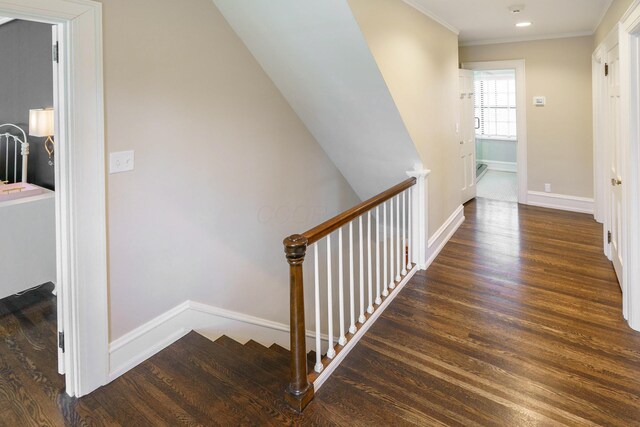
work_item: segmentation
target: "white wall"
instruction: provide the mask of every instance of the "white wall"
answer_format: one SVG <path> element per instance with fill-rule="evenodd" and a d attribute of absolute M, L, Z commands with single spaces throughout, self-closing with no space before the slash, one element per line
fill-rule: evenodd
<path fill-rule="evenodd" d="M 407 178 L 404 173 L 420 161 L 418 153 L 406 129 L 380 72 L 346 0 L 301 1 L 296 0 L 213 0 L 303 121 L 360 197 L 367 198 L 381 192 Z"/>
<path fill-rule="evenodd" d="M 358 203 L 359 199 L 210 0 L 103 0 L 104 14 L 105 80 L 107 151 L 134 149 L 136 153 L 136 168 L 133 172 L 108 176 L 109 293 L 111 340 L 115 339 L 188 299 L 280 322 L 288 322 L 288 272 L 281 241 L 288 234 L 300 232 Z"/>
<path fill-rule="evenodd" d="M 412 7 L 399 0 L 348 0 L 352 10 L 387 84 L 403 120 L 425 167 L 432 171 L 428 179 L 429 209 L 428 215 L 430 238 L 460 206 L 463 170 L 459 157 L 459 145 L 455 128 L 459 102 L 458 39 L 457 35 Z"/>
<path fill-rule="evenodd" d="M 526 74 L 527 154 L 528 190 L 542 192 L 546 183 L 551 184 L 553 193 L 588 198 L 593 198 L 593 157 L 591 57 L 592 49 L 592 36 L 522 42 L 460 47 L 460 59 L 462 63 L 469 62 L 525 59 Z M 546 96 L 547 104 L 543 107 L 535 107 L 532 100 L 534 96 Z"/>

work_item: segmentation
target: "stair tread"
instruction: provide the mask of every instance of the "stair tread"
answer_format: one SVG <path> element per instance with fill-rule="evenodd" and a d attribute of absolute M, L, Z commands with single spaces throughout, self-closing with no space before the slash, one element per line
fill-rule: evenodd
<path fill-rule="evenodd" d="M 285 403 L 282 397 L 286 380 L 279 374 L 260 367 L 251 362 L 250 358 L 243 351 L 230 350 L 196 333 L 195 335 L 188 334 L 184 339 L 190 346 L 189 350 L 184 347 L 177 347 L 172 350 L 186 356 L 194 363 L 198 364 L 207 371 L 220 374 L 250 395 L 272 406 L 274 411 L 288 414 L 291 410 Z"/>
<path fill-rule="evenodd" d="M 289 357 L 290 351 L 285 348 L 275 343 L 269 347 L 272 350 L 286 357 Z"/>
<path fill-rule="evenodd" d="M 249 395 L 233 381 L 223 375 L 214 375 L 209 370 L 203 369 L 195 363 L 191 363 L 184 353 L 191 353 L 196 347 L 188 339 L 189 335 L 196 333 L 192 332 L 151 358 L 145 368 L 152 371 L 151 377 L 158 378 L 158 382 L 165 386 L 169 385 L 174 393 L 178 395 L 191 407 L 193 412 L 199 412 L 209 417 L 217 418 L 222 414 L 234 425 L 258 423 L 273 424 L 271 414 L 264 410 L 269 404 L 258 400 Z M 201 395 L 208 395 L 206 404 L 202 404 Z M 161 371 L 152 368 L 156 365 Z M 185 381 L 180 379 L 189 379 Z"/>
<path fill-rule="evenodd" d="M 279 389 L 277 390 L 284 390 L 287 383 L 289 372 L 289 362 L 278 355 L 274 358 L 267 348 L 263 347 L 260 349 L 245 345 L 244 348 L 245 352 L 246 352 L 244 356 L 257 366 L 268 371 L 276 376 L 280 380 L 273 385 Z"/>
<path fill-rule="evenodd" d="M 231 350 L 240 350 L 244 348 L 242 344 L 231 338 L 225 335 L 220 336 L 222 337 L 217 338 L 214 342 L 222 346 Z"/>

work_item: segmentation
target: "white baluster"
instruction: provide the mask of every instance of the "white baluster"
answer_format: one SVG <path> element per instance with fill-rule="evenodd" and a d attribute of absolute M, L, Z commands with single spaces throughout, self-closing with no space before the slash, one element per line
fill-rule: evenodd
<path fill-rule="evenodd" d="M 394 244 L 395 240 L 394 235 L 394 201 L 393 197 L 390 201 L 390 225 L 389 232 L 390 230 L 389 243 L 389 259 L 390 271 L 389 282 L 388 289 L 394 289 L 395 287 L 394 275 L 395 255 Z"/>
<path fill-rule="evenodd" d="M 367 231 L 367 247 L 368 255 L 367 253 L 368 267 L 368 302 L 367 313 L 372 314 L 374 310 L 373 307 L 373 286 L 372 267 L 371 228 L 371 210 L 367 214 L 368 218 Z"/>
<path fill-rule="evenodd" d="M 396 246 L 396 263 L 397 261 L 396 268 L 397 266 L 396 273 L 396 281 L 399 283 L 401 280 L 401 235 L 401 229 L 400 206 L 400 197 L 398 194 L 396 202 L 396 237 L 397 241 Z"/>
<path fill-rule="evenodd" d="M 345 335 L 344 308 L 344 301 L 343 258 L 343 241 L 342 228 L 338 229 L 339 260 L 338 258 L 339 268 L 339 307 L 340 329 L 340 336 L 338 342 L 339 345 L 344 346 L 347 342 Z"/>
<path fill-rule="evenodd" d="M 349 331 L 352 335 L 356 333 L 357 329 L 355 322 L 355 304 L 354 285 L 355 287 L 354 278 L 354 262 L 353 239 L 353 221 L 349 223 L 349 239 L 350 281 L 350 326 Z"/>
<path fill-rule="evenodd" d="M 408 224 L 408 255 L 407 270 L 411 270 L 413 266 L 413 251 L 412 247 L 413 243 L 413 207 L 412 200 L 413 202 L 412 193 L 413 188 L 408 190 Z"/>
<path fill-rule="evenodd" d="M 359 221 L 359 243 L 360 241 L 359 250 L 359 269 L 360 277 L 359 275 L 360 293 L 360 312 L 359 321 L 362 325 L 366 320 L 365 314 L 364 292 L 365 294 L 364 283 L 364 266 L 363 243 L 363 220 L 361 215 Z"/>
<path fill-rule="evenodd" d="M 320 294 L 319 289 L 320 285 L 319 280 L 319 264 L 318 257 L 319 247 L 317 243 L 314 243 L 314 261 L 315 273 L 314 277 L 315 289 L 315 320 L 316 362 L 314 369 L 318 373 L 322 372 L 323 368 L 321 357 L 322 357 L 321 338 L 320 311 Z"/>
<path fill-rule="evenodd" d="M 329 234 L 326 239 L 327 243 L 327 297 L 328 303 L 327 307 L 328 323 L 328 344 L 327 357 L 331 359 L 335 356 L 336 353 L 334 348 L 333 335 L 333 316 L 332 285 L 331 241 L 331 235 Z"/>
<path fill-rule="evenodd" d="M 386 297 L 389 294 L 388 291 L 387 273 L 388 269 L 388 255 L 387 244 L 388 246 L 387 237 L 387 204 L 386 201 L 383 205 L 383 279 L 382 277 L 383 284 L 383 288 L 382 295 Z"/>
<path fill-rule="evenodd" d="M 401 273 L 403 277 L 407 274 L 405 258 L 406 256 L 407 241 L 406 232 L 406 190 L 402 194 L 402 244 L 401 257 L 402 271 Z"/>
<path fill-rule="evenodd" d="M 376 305 L 380 305 L 382 301 L 381 298 L 380 279 L 380 235 L 379 212 L 379 207 L 376 207 L 375 217 L 376 221 L 375 223 L 376 229 L 376 290 L 376 299 L 375 301 Z"/>

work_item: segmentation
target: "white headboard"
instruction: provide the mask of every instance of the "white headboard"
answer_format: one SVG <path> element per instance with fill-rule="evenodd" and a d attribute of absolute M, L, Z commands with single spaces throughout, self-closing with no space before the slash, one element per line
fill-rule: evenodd
<path fill-rule="evenodd" d="M 25 131 L 15 124 L 8 123 L 0 125 L 0 162 L 4 155 L 5 177 L 0 176 L 0 181 L 10 181 L 9 171 L 10 159 L 10 152 L 9 147 L 12 142 L 14 147 L 13 154 L 13 182 L 18 182 L 17 175 L 18 149 L 18 144 L 20 144 L 20 154 L 22 158 L 22 173 L 21 182 L 27 183 L 28 160 L 29 152 L 29 145 Z M 8 132 L 8 128 L 13 128 L 18 130 L 22 135 L 22 139 Z"/>

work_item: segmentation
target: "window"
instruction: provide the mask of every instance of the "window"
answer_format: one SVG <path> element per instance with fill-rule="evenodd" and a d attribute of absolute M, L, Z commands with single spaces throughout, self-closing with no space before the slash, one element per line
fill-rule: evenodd
<path fill-rule="evenodd" d="M 476 134 L 477 138 L 496 139 L 516 139 L 517 134 L 516 121 L 516 87 L 514 70 L 497 70 L 495 71 L 475 71 L 474 76 Z"/>

